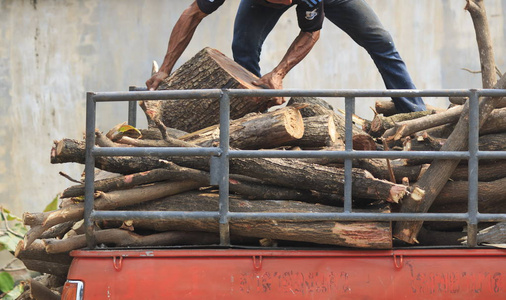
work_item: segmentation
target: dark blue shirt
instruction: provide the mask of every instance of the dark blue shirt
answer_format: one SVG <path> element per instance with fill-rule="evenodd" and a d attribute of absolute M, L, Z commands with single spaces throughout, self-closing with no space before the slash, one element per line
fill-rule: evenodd
<path fill-rule="evenodd" d="M 297 5 L 296 8 L 298 23 L 301 30 L 305 32 L 311 32 L 321 30 L 324 18 L 323 4 L 323 0 L 292 0 L 293 5 Z M 197 3 L 201 11 L 207 14 L 211 14 L 221 6 L 226 0 L 197 0 Z M 253 0 L 259 4 L 277 9 L 287 7 L 282 4 L 272 4 L 265 0 Z"/>

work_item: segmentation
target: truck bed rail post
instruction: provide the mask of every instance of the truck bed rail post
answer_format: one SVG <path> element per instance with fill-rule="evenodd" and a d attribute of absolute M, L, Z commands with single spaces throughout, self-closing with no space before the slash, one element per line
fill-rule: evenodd
<path fill-rule="evenodd" d="M 220 162 L 219 173 L 219 205 L 220 219 L 219 223 L 220 235 L 220 245 L 230 245 L 230 232 L 228 216 L 229 210 L 229 147 L 230 103 L 230 98 L 228 92 L 224 89 L 220 99 L 220 147 L 222 151 L 221 155 L 219 158 Z"/>
<path fill-rule="evenodd" d="M 470 247 L 477 247 L 477 228 L 478 222 L 477 218 L 478 212 L 478 173 L 479 163 L 477 154 L 479 149 L 479 107 L 478 103 L 479 97 L 476 90 L 471 90 L 469 100 L 469 144 L 468 148 L 470 156 L 468 163 L 468 179 L 469 183 L 468 204 L 468 216 L 469 214 L 467 225 L 467 242 Z"/>
<path fill-rule="evenodd" d="M 353 152 L 353 133 L 352 129 L 353 115 L 355 111 L 355 97 L 345 97 L 345 152 Z M 344 162 L 345 170 L 344 195 L 344 213 L 350 213 L 352 210 L 352 158 L 347 157 Z"/>
<path fill-rule="evenodd" d="M 129 101 L 128 104 L 128 125 L 135 127 L 136 127 L 137 107 L 137 101 Z M 133 86 L 129 87 L 129 91 L 134 91 L 135 89 L 135 87 L 131 87 Z"/>
<path fill-rule="evenodd" d="M 96 103 L 94 97 L 94 93 L 87 93 L 86 114 L 86 131 L 85 176 L 85 197 L 84 222 L 87 245 L 89 249 L 94 249 L 96 245 L 96 240 L 95 240 L 93 224 L 90 217 L 94 207 L 94 178 L 95 158 L 93 153 L 93 149 L 95 144 L 96 111 Z"/>

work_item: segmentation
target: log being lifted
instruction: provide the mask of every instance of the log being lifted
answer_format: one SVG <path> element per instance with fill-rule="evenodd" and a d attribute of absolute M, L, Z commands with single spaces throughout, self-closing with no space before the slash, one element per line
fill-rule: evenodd
<path fill-rule="evenodd" d="M 159 90 L 166 90 L 217 89 L 221 88 L 236 89 L 261 89 L 250 83 L 258 78 L 254 75 L 217 50 L 206 47 L 181 66 L 160 85 Z M 219 123 L 219 99 L 180 99 L 179 100 L 157 101 L 144 101 L 140 104 L 147 116 L 149 127 L 157 126 L 150 120 L 160 119 L 166 126 L 188 132 L 192 132 Z M 264 112 L 267 108 L 266 101 L 258 101 L 252 97 L 230 97 L 230 119 L 236 119 L 252 112 Z"/>

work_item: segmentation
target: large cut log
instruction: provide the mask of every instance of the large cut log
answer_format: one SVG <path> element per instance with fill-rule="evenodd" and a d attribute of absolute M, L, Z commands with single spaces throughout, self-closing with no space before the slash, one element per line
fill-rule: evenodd
<path fill-rule="evenodd" d="M 414 188 L 420 188 L 426 192 L 420 197 L 414 197 L 411 195 L 405 198 L 401 207 L 401 212 L 424 212 L 428 211 L 433 202 L 456 168 L 460 160 L 435 160 L 416 184 Z M 468 0 L 467 8 L 470 12 L 475 26 L 480 53 L 491 53 L 492 46 L 485 10 L 482 0 Z M 469 125 L 469 106 L 467 102 L 455 128 L 455 129 L 443 146 L 441 150 L 446 151 L 459 151 L 464 150 L 468 147 Z M 409 222 L 404 221 L 397 222 L 394 231 L 394 236 L 399 239 L 409 243 L 415 243 L 417 235 L 423 223 L 422 221 L 414 222 Z M 479 101 L 479 116 L 478 129 L 481 128 L 491 113 L 500 101 L 501 97 L 485 97 Z M 495 80 L 489 76 L 490 72 L 486 69 L 492 66 L 495 71 L 495 64 L 493 56 L 484 56 L 480 54 L 480 60 L 484 78 L 484 88 L 488 88 Z M 493 87 L 497 89 L 502 89 L 506 88 L 506 76 L 503 75 L 499 81 Z"/>
<path fill-rule="evenodd" d="M 315 222 L 291 220 L 287 221 L 261 220 L 246 221 L 242 220 L 230 220 L 230 231 L 232 235 L 239 236 L 277 239 L 282 240 L 297 241 L 353 247 L 385 249 L 391 248 L 392 243 L 390 227 L 390 222 L 351 222 L 319 221 Z M 219 195 L 208 193 L 189 192 L 164 198 L 128 208 L 130 210 L 155 211 L 218 211 Z M 250 201 L 233 197 L 230 200 L 230 211 L 237 212 L 342 212 L 341 208 L 294 201 L 264 201 L 260 200 Z M 218 232 L 219 220 L 187 219 L 182 220 L 134 220 L 134 227 L 160 231 L 179 230 Z"/>
<path fill-rule="evenodd" d="M 298 109 L 291 106 L 265 113 L 249 114 L 239 119 L 233 120 L 230 125 L 230 146 L 236 148 L 247 149 L 274 148 L 302 138 L 305 133 L 305 129 L 306 125 Z M 219 146 L 219 136 L 220 130 L 218 124 L 180 137 L 180 139 L 204 147 Z"/>
<path fill-rule="evenodd" d="M 210 48 L 205 48 L 180 67 L 161 83 L 158 89 L 163 90 L 219 89 L 223 88 L 236 89 L 261 89 L 250 82 L 259 79 L 254 75 L 217 50 Z M 146 114 L 150 127 L 156 126 L 151 120 L 160 119 L 166 126 L 188 132 L 192 132 L 219 123 L 219 99 L 181 99 L 180 100 L 158 101 L 141 101 L 141 106 Z M 251 97 L 230 97 L 230 119 L 237 119 L 251 112 L 259 112 L 267 110 L 267 102 L 258 100 Z"/>
<path fill-rule="evenodd" d="M 288 143 L 288 145 L 296 145 L 303 148 L 310 149 L 319 148 L 333 145 L 337 142 L 338 138 L 337 132 L 333 116 L 329 114 L 316 116 L 303 118 L 304 128 L 304 133 L 302 137 L 298 140 Z"/>
<path fill-rule="evenodd" d="M 270 183 L 286 187 L 290 187 L 342 194 L 344 193 L 344 169 L 306 163 L 292 159 L 286 159 L 267 158 L 263 159 L 232 159 L 230 165 L 230 170 L 235 173 L 238 173 L 261 179 Z M 406 194 L 407 190 L 406 186 L 396 184 L 383 180 L 376 179 L 368 172 L 361 169 L 354 168 L 352 171 L 352 194 L 353 198 L 373 199 L 396 203 Z"/>
<path fill-rule="evenodd" d="M 325 115 L 330 114 L 333 118 L 337 133 L 339 137 L 343 140 L 345 139 L 345 120 L 344 116 L 335 112 L 332 106 L 322 99 L 313 97 L 292 97 L 288 102 L 287 106 L 298 106 L 302 104 L 307 106 L 299 110 L 304 118 L 316 116 L 321 115 Z M 364 131 L 354 124 L 352 124 L 352 134 L 355 135 L 365 134 Z"/>

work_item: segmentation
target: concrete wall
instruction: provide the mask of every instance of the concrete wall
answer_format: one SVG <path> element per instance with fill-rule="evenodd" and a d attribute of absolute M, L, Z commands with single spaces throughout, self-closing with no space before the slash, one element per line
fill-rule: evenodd
<path fill-rule="evenodd" d="M 40 211 L 62 190 L 71 184 L 57 173 L 62 171 L 78 179 L 83 169 L 81 165 L 50 165 L 49 158 L 52 141 L 67 137 L 81 139 L 85 125 L 85 92 L 90 91 L 126 91 L 130 85 L 142 86 L 149 76 L 152 60 L 162 61 L 170 32 L 180 13 L 193 1 L 187 0 L 0 0 L 0 168 L 0 203 L 20 215 L 24 211 Z M 473 26 L 468 13 L 464 10 L 465 0 L 369 0 L 371 4 L 392 34 L 418 88 L 423 89 L 452 88 L 479 88 L 481 84 L 480 76 L 463 71 L 462 68 L 480 70 Z M 383 82 L 367 54 L 330 22 L 326 22 L 320 39 L 315 48 L 301 64 L 295 67 L 285 80 L 285 88 L 322 89 L 384 89 Z M 206 46 L 215 47 L 231 57 L 230 45 L 234 16 L 239 0 L 225 2 L 219 12 L 206 18 L 198 29 L 193 40 L 176 67 Z M 277 64 L 298 32 L 293 9 L 285 14 L 266 42 L 262 56 L 262 67 L 265 73 Z M 506 0 L 487 0 L 486 4 L 496 53 L 497 65 L 504 70 Z M 126 120 L 126 104 L 99 104 L 98 127 L 105 132 L 116 124 Z M 370 119 L 373 99 L 357 103 L 357 114 Z M 446 106 L 446 99 L 425 99 L 428 103 Z M 342 99 L 330 99 L 336 107 L 342 107 Z M 140 114 L 140 128 L 145 123 Z"/>

